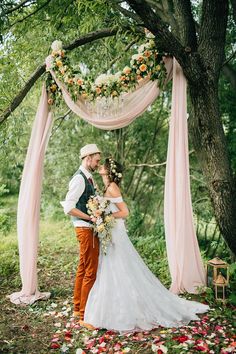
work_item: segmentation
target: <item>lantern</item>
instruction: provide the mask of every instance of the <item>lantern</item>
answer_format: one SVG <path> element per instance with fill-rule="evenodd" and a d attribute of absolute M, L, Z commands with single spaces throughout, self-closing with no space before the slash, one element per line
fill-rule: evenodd
<path fill-rule="evenodd" d="M 215 258 L 207 262 L 207 287 L 212 279 L 212 284 L 214 285 L 215 291 L 215 296 L 216 300 L 220 300 L 224 302 L 225 300 L 225 289 L 227 285 L 228 287 L 229 281 L 229 265 L 224 261 L 217 257 L 215 257 Z M 213 273 L 211 278 L 211 273 Z"/>

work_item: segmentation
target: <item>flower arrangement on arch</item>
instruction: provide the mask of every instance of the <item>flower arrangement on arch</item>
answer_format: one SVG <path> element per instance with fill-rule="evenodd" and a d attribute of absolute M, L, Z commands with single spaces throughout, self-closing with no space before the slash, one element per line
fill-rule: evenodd
<path fill-rule="evenodd" d="M 87 210 L 89 215 L 94 217 L 96 218 L 96 222 L 93 226 L 94 230 L 98 235 L 98 236 L 103 253 L 106 255 L 108 246 L 112 241 L 112 235 L 111 230 L 114 224 L 115 219 L 112 215 L 112 213 L 108 211 L 108 206 L 109 208 L 110 201 L 100 196 L 96 195 L 97 196 L 91 196 L 88 201 L 86 207 L 87 205 Z"/>
<path fill-rule="evenodd" d="M 74 101 L 81 97 L 86 100 L 93 101 L 105 97 L 117 98 L 123 93 L 134 90 L 140 81 L 146 77 L 150 77 L 150 80 L 159 80 L 159 86 L 162 86 L 166 77 L 166 70 L 163 58 L 164 54 L 157 51 L 153 37 L 154 36 L 147 31 L 147 42 L 138 46 L 138 53 L 133 55 L 128 66 L 125 66 L 122 71 L 112 74 L 109 73 L 100 75 L 92 82 L 85 77 L 79 68 L 72 68 L 70 62 L 63 49 L 62 42 L 57 40 L 53 42 L 51 46 L 52 50 L 51 54 L 46 59 L 46 69 L 48 72 L 52 70 L 56 76 L 65 86 Z M 61 93 L 54 79 L 50 75 L 47 81 L 48 101 L 49 104 L 54 104 Z"/>

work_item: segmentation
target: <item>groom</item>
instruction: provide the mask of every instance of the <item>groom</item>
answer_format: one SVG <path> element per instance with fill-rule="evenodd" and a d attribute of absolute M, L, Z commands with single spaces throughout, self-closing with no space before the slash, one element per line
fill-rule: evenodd
<path fill-rule="evenodd" d="M 87 325 L 83 322 L 86 303 L 90 291 L 95 281 L 98 266 L 99 244 L 98 238 L 94 235 L 92 225 L 96 220 L 88 215 L 86 205 L 90 197 L 95 194 L 94 183 L 93 184 L 92 173 L 99 168 L 101 156 L 100 158 L 101 153 L 96 144 L 89 144 L 81 148 L 80 153 L 80 157 L 82 161 L 79 169 L 72 178 L 69 184 L 69 190 L 66 196 L 65 201 L 61 202 L 65 213 L 70 215 L 75 229 L 76 235 L 80 245 L 80 255 L 79 264 L 77 269 L 74 290 L 74 311 L 73 316 L 78 317 L 79 315 L 81 325 Z"/>

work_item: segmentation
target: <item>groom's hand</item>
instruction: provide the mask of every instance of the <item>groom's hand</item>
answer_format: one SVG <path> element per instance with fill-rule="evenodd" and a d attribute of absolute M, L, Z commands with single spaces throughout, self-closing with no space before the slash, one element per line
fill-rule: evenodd
<path fill-rule="evenodd" d="M 94 223 L 96 223 L 97 219 L 97 218 L 93 216 L 89 219 Z"/>

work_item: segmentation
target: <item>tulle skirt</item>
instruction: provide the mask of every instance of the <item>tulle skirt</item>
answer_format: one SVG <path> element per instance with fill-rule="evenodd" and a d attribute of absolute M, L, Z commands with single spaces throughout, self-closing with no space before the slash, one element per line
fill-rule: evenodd
<path fill-rule="evenodd" d="M 86 306 L 85 313 L 85 322 L 89 323 L 98 328 L 104 328 L 122 332 L 138 330 L 150 330 L 159 326 L 168 327 L 179 327 L 187 324 L 192 320 L 199 320 L 198 314 L 203 313 L 209 310 L 208 306 L 200 303 L 183 299 L 167 290 L 148 268 L 139 255 L 129 239 L 126 230 L 123 220 L 118 219 L 113 229 L 112 234 L 113 243 L 109 246 L 107 254 L 103 255 L 100 249 L 98 272 L 96 280 L 90 292 Z"/>

